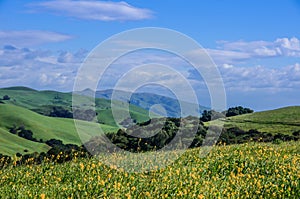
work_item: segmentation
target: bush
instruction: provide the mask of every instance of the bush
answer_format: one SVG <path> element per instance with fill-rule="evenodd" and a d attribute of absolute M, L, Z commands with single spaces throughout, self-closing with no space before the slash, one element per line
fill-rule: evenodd
<path fill-rule="evenodd" d="M 52 106 L 52 109 L 49 115 L 51 117 L 56 117 L 69 118 L 73 118 L 73 114 L 68 110 L 67 110 L 62 107 L 58 106 L 54 106 L 53 108 Z"/>
<path fill-rule="evenodd" d="M 10 133 L 18 135 L 18 136 L 26 139 L 29 140 L 36 142 L 38 142 L 36 138 L 33 137 L 33 132 L 30 130 L 26 130 L 24 126 L 17 127 L 15 124 L 14 126 L 9 129 L 9 131 Z"/>
<path fill-rule="evenodd" d="M 10 156 L 4 155 L 0 153 L 0 169 L 1 169 L 7 166 L 12 162 L 12 158 Z"/>
<path fill-rule="evenodd" d="M 248 108 L 245 108 L 241 106 L 236 106 L 238 107 L 233 107 L 229 108 L 226 112 L 225 110 L 226 117 L 229 117 L 239 115 L 251 113 L 255 112 L 254 111 Z"/>
<path fill-rule="evenodd" d="M 10 100 L 10 97 L 8 95 L 4 95 L 3 98 L 3 100 Z"/>

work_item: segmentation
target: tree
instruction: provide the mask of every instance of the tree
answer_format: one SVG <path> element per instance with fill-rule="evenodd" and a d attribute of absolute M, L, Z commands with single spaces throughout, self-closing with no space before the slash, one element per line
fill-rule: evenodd
<path fill-rule="evenodd" d="M 211 120 L 211 111 L 204 110 L 200 119 L 201 121 L 206 122 Z"/>
<path fill-rule="evenodd" d="M 53 108 L 52 106 L 52 110 L 49 115 L 49 116 L 54 117 L 72 118 L 73 118 L 73 114 L 68 110 L 67 110 L 62 107 L 58 106 L 54 106 Z"/>
<path fill-rule="evenodd" d="M 222 113 L 217 112 L 217 111 L 212 110 L 206 111 L 208 110 L 204 110 L 200 119 L 202 122 L 206 122 L 217 119 L 225 117 L 224 116 L 224 114 Z"/>
<path fill-rule="evenodd" d="M 241 106 L 236 106 L 238 107 L 233 107 L 229 108 L 225 113 L 227 118 L 228 117 L 239 115 L 250 113 L 253 113 L 254 111 L 248 108 L 245 108 Z"/>
<path fill-rule="evenodd" d="M 3 100 L 10 100 L 10 97 L 8 95 L 4 95 L 3 98 Z"/>

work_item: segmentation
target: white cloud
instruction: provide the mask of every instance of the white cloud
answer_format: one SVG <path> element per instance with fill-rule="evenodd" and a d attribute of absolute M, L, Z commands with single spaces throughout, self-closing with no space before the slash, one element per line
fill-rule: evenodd
<path fill-rule="evenodd" d="M 0 87 L 4 87 L 16 85 L 24 85 L 39 89 L 50 89 L 70 91 L 72 89 L 76 73 L 81 63 L 87 54 L 87 50 L 80 50 L 75 53 L 64 51 L 56 52 L 45 50 L 35 50 L 27 48 L 19 48 L 7 45 L 0 49 L 0 67 L 1 71 L 0 76 L 1 80 Z M 228 59 L 218 66 L 224 80 L 225 86 L 227 91 L 235 91 L 243 93 L 250 91 L 264 91 L 280 93 L 285 90 L 299 92 L 300 84 L 300 63 L 283 67 L 273 68 L 262 66 L 254 66 L 242 67 L 230 62 L 230 60 L 238 61 L 252 58 L 249 53 L 236 51 L 232 46 L 232 49 L 223 54 L 223 59 Z M 159 53 L 155 51 L 146 51 L 127 55 L 126 57 L 122 57 L 110 66 L 103 78 L 104 83 L 108 86 L 113 86 L 122 75 L 126 73 L 134 67 L 145 64 L 153 63 L 164 64 L 171 67 L 182 75 L 187 79 L 199 90 L 205 90 L 206 86 L 200 76 L 194 73 L 190 66 L 182 60 L 175 56 L 167 53 Z M 159 70 L 149 68 L 148 70 L 142 70 L 140 74 L 132 73 L 132 78 L 126 78 L 129 80 L 125 86 L 136 84 L 136 78 L 146 79 L 147 74 L 155 74 L 155 80 L 162 83 L 171 84 L 179 88 L 182 83 L 178 79 L 166 72 L 159 74 Z M 222 56 L 222 50 L 209 50 L 215 56 Z M 297 50 L 297 46 L 290 44 L 285 46 L 287 48 Z M 257 45 L 254 49 L 260 49 L 261 47 Z"/>
<path fill-rule="evenodd" d="M 298 38 L 294 37 L 290 39 L 286 38 L 280 38 L 278 39 L 274 42 L 275 46 L 276 46 L 281 50 L 284 55 L 294 57 L 300 57 L 300 42 Z"/>
<path fill-rule="evenodd" d="M 244 41 L 236 41 L 232 42 L 226 41 L 218 41 L 217 44 L 219 44 L 219 48 L 229 50 L 235 51 L 239 51 L 248 52 L 261 47 L 270 45 L 273 42 L 261 41 L 252 41 L 248 42 Z"/>
<path fill-rule="evenodd" d="M 46 43 L 61 42 L 72 38 L 72 36 L 55 32 L 46 31 L 34 30 L 26 30 L 22 31 L 0 31 L 0 46 L 7 45 L 7 44 L 11 45 L 20 46 L 26 46 L 26 47 L 30 46 L 34 46 Z"/>
<path fill-rule="evenodd" d="M 293 91 L 299 93 L 300 85 L 300 66 L 299 62 L 294 64 L 283 67 L 277 68 L 271 68 L 259 65 L 250 67 L 244 67 L 236 66 L 228 64 L 224 64 L 218 67 L 220 71 L 225 87 L 228 92 L 236 91 L 242 93 L 247 93 L 248 91 L 274 93 L 279 93 L 285 91 Z M 188 78 L 193 81 L 193 85 L 197 86 L 197 89 L 204 89 L 206 86 L 201 79 L 198 73 L 194 70 L 189 70 L 190 74 Z"/>
<path fill-rule="evenodd" d="M 44 84 L 48 82 L 48 78 L 46 74 L 44 73 L 43 72 L 40 76 L 40 81 L 43 85 Z"/>
<path fill-rule="evenodd" d="M 122 1 L 120 2 L 105 1 L 85 0 L 51 0 L 53 1 L 48 1 L 31 4 L 30 3 L 30 7 L 34 9 L 34 11 L 47 11 L 56 14 L 61 15 L 65 15 L 76 18 L 81 19 L 91 20 L 110 21 L 117 21 L 140 20 L 152 18 L 153 12 L 147 9 L 139 8 L 132 6 L 127 3 Z"/>
<path fill-rule="evenodd" d="M 217 49 L 207 49 L 207 51 L 218 65 L 227 64 L 232 64 L 247 60 L 259 58 L 285 57 L 300 57 L 300 42 L 298 38 L 294 37 L 290 38 L 279 38 L 272 42 L 266 41 L 250 41 L 252 42 L 240 41 L 231 42 L 225 41 L 221 41 L 217 42 L 219 46 Z"/>
<path fill-rule="evenodd" d="M 233 65 L 227 64 L 223 64 L 223 67 L 226 69 L 233 68 Z"/>
<path fill-rule="evenodd" d="M 249 53 L 236 51 L 226 50 L 225 50 L 207 49 L 207 51 L 208 55 L 212 57 L 213 61 L 218 65 L 225 64 L 232 64 L 241 61 L 246 60 L 251 58 L 251 56 Z M 197 55 L 197 53 L 194 54 Z"/>
<path fill-rule="evenodd" d="M 280 91 L 290 90 L 299 91 L 300 87 L 300 63 L 295 63 L 297 64 L 287 66 L 280 68 L 270 68 L 261 66 L 247 67 L 240 67 L 224 65 L 219 68 L 221 72 L 227 90 L 236 90 L 246 92 L 250 90 L 255 91 L 264 90 L 262 91 L 282 92 Z"/>
<path fill-rule="evenodd" d="M 1 71 L 0 76 L 1 78 L 0 87 L 4 87 L 20 85 L 32 87 L 38 89 L 53 89 L 69 91 L 72 89 L 76 73 L 82 61 L 85 56 L 85 50 L 80 50 L 74 54 L 69 52 L 63 52 L 59 53 L 50 51 L 36 50 L 25 48 L 19 48 L 11 46 L 5 46 L 0 52 L 0 69 Z M 58 61 L 60 58 L 60 62 Z"/>
<path fill-rule="evenodd" d="M 270 49 L 264 46 L 260 48 L 258 48 L 253 50 L 254 54 L 260 57 L 271 57 L 276 56 L 280 54 L 281 54 L 281 53 L 280 49 L 276 48 L 278 49 Z"/>
<path fill-rule="evenodd" d="M 77 63 L 82 62 L 84 57 L 86 57 L 86 56 L 88 52 L 87 50 L 82 49 L 80 50 L 74 54 L 70 52 L 66 51 L 62 51 L 59 55 L 57 59 L 57 62 L 62 63 Z"/>

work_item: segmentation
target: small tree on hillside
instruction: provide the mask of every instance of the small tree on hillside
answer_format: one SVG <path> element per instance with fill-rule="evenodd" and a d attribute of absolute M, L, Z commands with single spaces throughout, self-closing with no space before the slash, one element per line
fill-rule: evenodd
<path fill-rule="evenodd" d="M 4 95 L 3 98 L 3 100 L 10 100 L 10 97 L 8 95 Z"/>
<path fill-rule="evenodd" d="M 224 116 L 224 114 L 222 113 L 216 112 L 218 111 L 211 110 L 207 111 L 209 110 L 204 110 L 201 117 L 200 116 L 200 120 L 203 122 L 206 122 L 217 119 L 225 117 Z"/>
<path fill-rule="evenodd" d="M 254 111 L 248 108 L 245 108 L 241 106 L 236 106 L 238 107 L 233 107 L 229 108 L 226 112 L 226 117 L 229 117 L 239 115 L 250 113 L 253 113 Z"/>

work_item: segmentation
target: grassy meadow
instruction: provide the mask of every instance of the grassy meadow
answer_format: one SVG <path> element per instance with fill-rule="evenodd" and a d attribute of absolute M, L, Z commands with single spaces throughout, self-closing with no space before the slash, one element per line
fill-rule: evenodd
<path fill-rule="evenodd" d="M 274 134 L 275 133 L 290 134 L 300 130 L 300 106 L 292 106 L 290 107 L 286 107 L 278 109 L 259 112 L 256 112 L 249 114 L 240 115 L 223 119 L 224 123 L 223 123 L 225 128 L 237 127 L 246 131 L 251 129 L 255 129 L 261 132 L 266 133 L 270 133 Z M 213 121 L 207 122 L 207 125 L 218 125 L 218 119 Z"/>
<path fill-rule="evenodd" d="M 204 158 L 199 157 L 199 148 L 186 151 L 177 161 L 165 168 L 141 173 L 132 173 L 124 171 L 113 166 L 107 166 L 96 158 L 86 159 L 75 159 L 70 162 L 57 164 L 45 161 L 40 165 L 25 165 L 16 167 L 9 165 L 0 171 L 0 198 L 123 198 L 300 198 L 300 142 L 286 142 L 279 145 L 260 143 L 249 143 L 241 145 L 217 146 Z M 124 158 L 121 154 L 115 158 Z M 173 151 L 175 156 L 177 151 Z"/>
<path fill-rule="evenodd" d="M 21 157 L 17 157 L 17 153 L 24 155 L 49 151 L 53 145 L 48 145 L 45 141 L 52 139 L 60 140 L 65 144 L 72 144 L 79 145 L 102 133 L 112 132 L 115 137 L 118 128 L 113 119 L 110 101 L 105 99 L 95 99 L 98 122 L 77 120 L 81 129 L 84 134 L 79 137 L 73 119 L 67 118 L 46 116 L 47 111 L 51 111 L 53 107 L 61 107 L 71 111 L 72 97 L 71 93 L 63 93 L 52 91 L 38 91 L 22 87 L 15 87 L 6 89 L 0 89 L 0 96 L 9 95 L 10 100 L 0 100 L 0 153 L 12 157 L 12 161 L 8 163 L 4 156 L 0 156 L 0 198 L 96 198 L 238 198 L 300 198 L 300 141 L 259 143 L 250 142 L 238 145 L 234 144 L 226 146 L 222 144 L 215 146 L 206 157 L 200 158 L 201 147 L 186 150 L 181 157 L 182 151 L 159 152 L 161 157 L 171 156 L 180 158 L 164 168 L 157 168 L 151 171 L 136 172 L 125 170 L 113 165 L 107 166 L 104 162 L 113 160 L 126 165 L 126 168 L 136 168 L 136 162 L 132 161 L 127 154 L 120 154 L 103 155 L 99 158 L 89 156 L 82 158 L 86 153 L 78 151 L 71 153 L 72 158 L 65 162 L 70 153 L 64 153 L 59 150 L 55 156 L 39 156 L 45 159 L 37 164 L 31 156 L 25 160 L 25 164 L 18 163 Z M 296 106 L 224 118 L 225 128 L 237 127 L 246 131 L 254 129 L 264 133 L 291 135 L 300 131 L 300 107 Z M 149 117 L 149 111 L 130 104 L 130 113 L 132 118 L 139 122 L 147 121 Z M 13 127 L 23 127 L 27 130 L 31 130 L 35 141 L 24 138 L 10 132 Z M 119 114 L 126 114 L 125 110 L 122 106 L 122 102 L 114 102 Z M 144 171 L 147 166 L 158 164 L 152 160 L 143 159 L 147 164 L 141 166 Z M 205 125 L 218 125 L 220 120 L 206 122 Z M 84 104 L 90 98 L 83 95 L 79 102 Z M 156 159 L 164 165 L 164 158 Z M 171 129 L 175 128 L 175 125 L 165 126 Z M 149 144 L 143 143 L 140 139 L 137 144 Z M 183 121 L 188 126 L 193 124 Z M 195 124 L 200 121 L 196 117 Z M 160 124 L 153 122 L 153 126 Z"/>
<path fill-rule="evenodd" d="M 35 138 L 39 139 L 43 139 L 45 141 L 53 138 L 61 140 L 66 144 L 70 143 L 75 144 L 81 145 L 82 141 L 79 136 L 76 130 L 73 119 L 61 118 L 50 117 L 44 116 L 24 108 L 17 106 L 6 104 L 0 104 L 0 139 L 2 144 L 0 146 L 0 150 L 2 154 L 13 155 L 17 153 L 17 152 L 22 153 L 26 149 L 29 151 L 27 153 L 47 151 L 49 148 L 46 144 L 42 143 L 33 142 L 22 138 L 16 135 L 10 133 L 9 130 L 12 126 L 24 126 L 32 131 Z M 92 137 L 97 135 L 100 133 L 99 126 L 105 132 L 111 132 L 116 131 L 116 127 L 111 126 L 103 124 L 99 124 L 90 122 L 82 121 L 77 121 L 81 124 L 80 127 L 86 129 L 86 134 L 82 136 L 84 138 L 83 142 L 87 141 Z"/>

